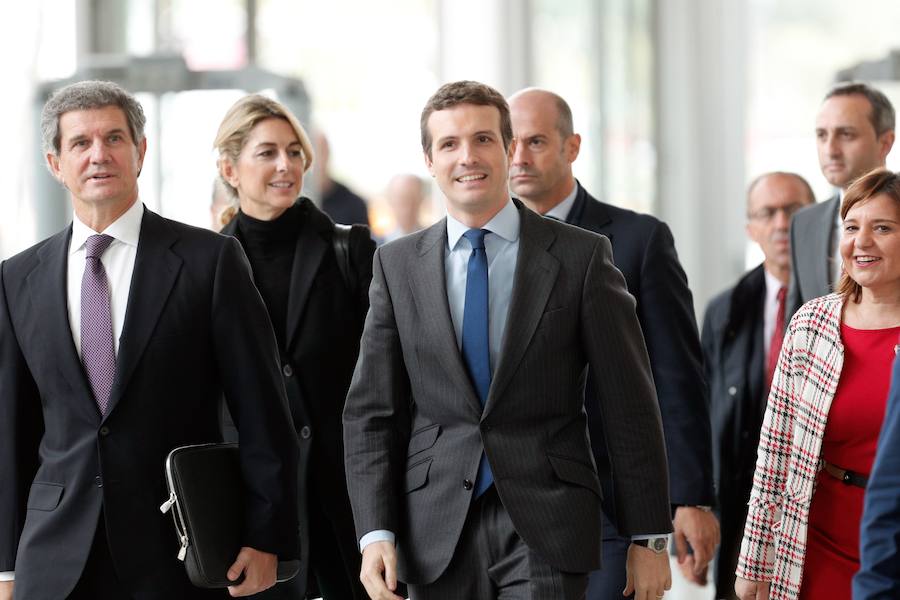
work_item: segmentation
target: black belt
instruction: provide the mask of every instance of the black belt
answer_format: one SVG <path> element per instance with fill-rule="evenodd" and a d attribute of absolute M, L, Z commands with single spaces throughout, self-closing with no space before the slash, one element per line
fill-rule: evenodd
<path fill-rule="evenodd" d="M 862 488 L 866 487 L 868 480 L 868 476 L 851 471 L 843 469 L 833 464 L 823 460 L 824 471 L 833 477 L 840 480 L 847 485 L 851 485 Z"/>

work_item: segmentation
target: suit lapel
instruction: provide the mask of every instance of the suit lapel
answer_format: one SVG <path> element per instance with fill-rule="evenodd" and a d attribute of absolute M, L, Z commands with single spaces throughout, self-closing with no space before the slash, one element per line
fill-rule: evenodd
<path fill-rule="evenodd" d="M 613 238 L 613 219 L 606 207 L 590 195 L 578 182 L 578 192 L 568 220 L 569 223 L 604 235 L 612 242 Z"/>
<path fill-rule="evenodd" d="M 35 310 L 33 314 L 45 324 L 39 329 L 48 332 L 45 351 L 53 355 L 50 362 L 56 365 L 62 375 L 79 397 L 87 399 L 83 406 L 93 409 L 93 413 L 99 415 L 97 408 L 73 340 L 68 316 L 67 275 L 68 249 L 71 237 L 71 226 L 64 231 L 56 235 L 38 251 L 39 264 L 27 277 L 29 293 Z"/>
<path fill-rule="evenodd" d="M 492 382 L 484 413 L 488 413 L 496 399 L 501 396 L 518 366 L 531 340 L 555 284 L 560 262 L 547 251 L 556 236 L 551 227 L 540 217 L 517 203 L 521 220 L 518 255 L 506 326 L 498 364 Z"/>
<path fill-rule="evenodd" d="M 316 223 L 312 219 L 309 211 L 304 211 L 300 233 L 297 238 L 290 282 L 285 337 L 285 350 L 288 351 L 293 346 L 315 277 L 326 254 L 329 249 L 329 245 L 319 233 Z"/>
<path fill-rule="evenodd" d="M 466 399 L 468 405 L 480 415 L 483 411 L 464 364 L 458 347 L 449 309 L 446 284 L 445 259 L 445 249 L 447 244 L 446 219 L 443 219 L 427 230 L 419 240 L 416 248 L 419 255 L 420 267 L 413 270 L 410 275 L 412 292 L 424 327 L 423 338 L 434 344 L 437 353 L 441 358 L 440 362 L 452 381 L 456 382 L 460 392 Z"/>
<path fill-rule="evenodd" d="M 145 208 L 143 217 L 124 324 L 118 351 L 116 377 L 111 392 L 107 415 L 111 414 L 126 387 L 128 381 L 144 351 L 181 269 L 183 260 L 170 248 L 179 239 L 161 217 Z"/>
<path fill-rule="evenodd" d="M 834 234 L 834 224 L 840 204 L 839 195 L 827 201 L 831 204 L 828 210 L 821 211 L 821 219 L 818 225 L 814 230 L 819 237 L 815 244 L 816 251 L 815 260 L 815 270 L 817 279 L 821 285 L 819 289 L 832 290 L 831 271 L 830 266 L 834 256 L 832 252 L 831 241 Z M 827 260 L 822 260 L 823 255 Z"/>

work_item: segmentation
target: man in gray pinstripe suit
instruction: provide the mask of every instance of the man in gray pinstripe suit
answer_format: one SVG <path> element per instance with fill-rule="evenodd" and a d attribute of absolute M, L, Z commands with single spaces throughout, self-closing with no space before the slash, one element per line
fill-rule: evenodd
<path fill-rule="evenodd" d="M 407 581 L 412 599 L 476 598 L 569 599 L 584 596 L 588 572 L 600 568 L 600 488 L 586 427 L 583 396 L 588 365 L 597 378 L 622 534 L 636 536 L 628 554 L 628 589 L 640 600 L 660 598 L 671 583 L 667 556 L 645 540 L 671 531 L 666 460 L 659 414 L 643 337 L 622 275 L 613 267 L 610 243 L 604 237 L 538 216 L 508 196 L 508 163 L 514 148 L 508 106 L 500 93 L 482 84 L 464 81 L 443 85 L 427 103 L 420 120 L 426 164 L 446 197 L 448 216 L 436 225 L 381 247 L 376 253 L 368 313 L 359 358 L 344 412 L 346 471 L 363 561 L 361 578 L 372 598 L 396 599 L 396 580 Z"/>

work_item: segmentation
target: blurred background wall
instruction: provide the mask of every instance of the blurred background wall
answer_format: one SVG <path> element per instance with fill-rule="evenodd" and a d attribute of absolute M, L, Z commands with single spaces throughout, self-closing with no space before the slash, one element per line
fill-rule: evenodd
<path fill-rule="evenodd" d="M 148 116 L 149 156 L 140 181 L 142 201 L 164 215 L 201 226 L 210 226 L 209 205 L 216 164 L 210 143 L 226 107 L 245 91 L 267 91 L 290 103 L 308 127 L 326 133 L 331 144 L 331 174 L 367 198 L 373 230 L 383 234 L 393 226 L 382 195 L 387 181 L 398 171 L 426 175 L 419 145 L 418 115 L 427 97 L 443 82 L 464 78 L 481 80 L 508 94 L 531 84 L 552 89 L 568 99 L 584 143 L 574 171 L 593 195 L 612 203 L 655 214 L 670 223 L 700 312 L 708 299 L 759 258 L 744 240 L 744 190 L 749 179 L 766 170 L 795 170 L 806 177 L 823 200 L 831 193 L 817 166 L 812 122 L 822 96 L 834 81 L 860 76 L 874 83 L 900 104 L 899 61 L 891 52 L 900 46 L 900 2 L 873 0 L 851 6 L 839 0 L 395 0 L 389 3 L 354 0 L 38 0 L 7 5 L 0 45 L 4 90 L 0 98 L 5 134 L 0 153 L 5 188 L 0 195 L 0 258 L 7 257 L 66 225 L 70 218 L 65 194 L 46 172 L 40 148 L 37 114 L 46 94 L 62 82 L 89 77 L 113 78 L 140 95 Z M 440 193 L 434 189 L 428 215 L 434 220 L 443 214 Z M 307 181 L 306 194 L 317 198 L 315 174 Z M 888 159 L 889 168 L 900 168 L 896 150 Z"/>

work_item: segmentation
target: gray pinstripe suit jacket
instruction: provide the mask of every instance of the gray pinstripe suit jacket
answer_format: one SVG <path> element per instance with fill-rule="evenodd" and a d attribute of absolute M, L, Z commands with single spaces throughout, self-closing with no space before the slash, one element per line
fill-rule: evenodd
<path fill-rule="evenodd" d="M 613 262 L 607 238 L 538 216 L 517 202 L 521 218 L 520 246 L 505 336 L 484 411 L 470 382 L 456 342 L 448 306 L 444 262 L 447 238 L 445 221 L 376 250 L 370 301 L 358 362 L 344 412 L 346 472 L 358 535 L 383 528 L 397 533 L 400 580 L 421 585 L 435 580 L 451 561 L 473 494 L 463 482 L 474 480 L 483 448 L 494 472 L 496 489 L 521 538 L 553 566 L 567 572 L 587 572 L 600 567 L 600 489 L 586 427 L 583 397 L 588 365 L 597 378 L 622 534 L 671 532 L 666 459 L 659 413 L 646 351 L 635 313 L 635 304 Z"/>

